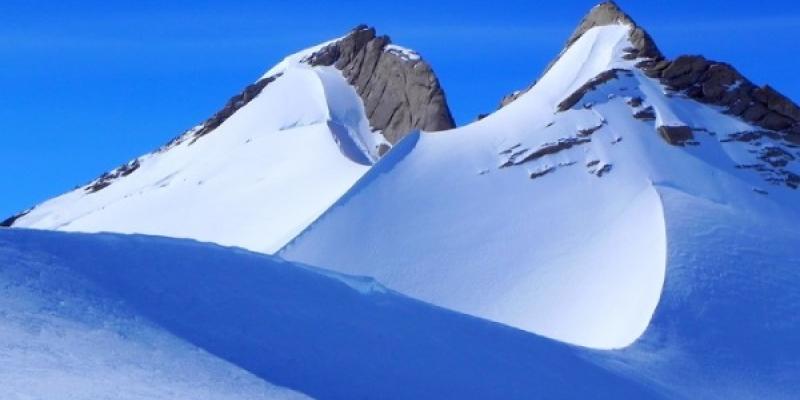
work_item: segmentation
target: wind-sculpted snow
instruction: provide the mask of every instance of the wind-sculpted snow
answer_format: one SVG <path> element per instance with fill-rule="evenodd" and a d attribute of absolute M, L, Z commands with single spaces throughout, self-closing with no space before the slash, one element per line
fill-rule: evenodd
<path fill-rule="evenodd" d="M 800 346 L 796 346 L 800 331 L 800 222 L 798 213 L 759 198 L 759 207 L 753 207 L 754 195 L 745 187 L 734 197 L 715 199 L 700 197 L 674 185 L 664 183 L 657 186 L 665 207 L 669 243 L 667 277 L 661 301 L 646 334 L 632 346 L 619 353 L 617 368 L 662 388 L 670 398 L 705 399 L 794 399 L 800 391 Z"/>
<path fill-rule="evenodd" d="M 224 107 L 207 120 L 174 139 L 156 151 L 137 158 L 72 191 L 47 201 L 30 210 L 2 220 L 0 226 L 8 226 L 90 232 L 104 231 L 152 234 L 199 239 L 266 252 L 275 251 L 296 235 L 333 203 L 398 140 L 416 129 L 438 130 L 452 127 L 453 123 L 443 92 L 430 66 L 415 52 L 389 43 L 388 36 L 377 36 L 373 28 L 358 27 L 345 36 L 290 55 L 226 103 Z M 362 61 L 365 57 L 376 62 L 374 66 Z"/>
<path fill-rule="evenodd" d="M 590 108 L 555 112 L 565 97 L 606 68 L 631 66 L 632 61 L 618 60 L 614 54 L 624 48 L 627 28 L 614 26 L 589 31 L 531 91 L 496 114 L 458 130 L 430 135 L 422 134 L 402 157 L 393 157 L 397 147 L 314 224 L 279 253 L 290 259 L 327 266 L 342 272 L 375 277 L 390 288 L 432 303 L 572 343 L 601 348 L 623 347 L 635 341 L 646 328 L 659 299 L 664 278 L 666 239 L 660 201 L 644 170 L 633 166 L 647 164 L 647 153 L 633 149 L 643 148 L 649 139 L 633 135 L 621 144 L 615 144 L 618 125 Z"/>
<path fill-rule="evenodd" d="M 88 232 L 107 231 L 156 234 L 201 239 L 263 251 L 274 251 L 293 237 L 327 208 L 355 182 L 376 159 L 369 149 L 377 147 L 376 137 L 365 118 L 362 105 L 355 91 L 333 67 L 305 67 L 283 70 L 282 75 L 213 131 L 195 141 L 183 141 L 165 151 L 138 158 L 136 170 L 97 191 L 88 191 L 80 188 L 39 205 L 32 211 L 14 221 L 14 226 Z"/>
<path fill-rule="evenodd" d="M 433 307 L 386 290 L 373 281 L 324 272 L 238 249 L 175 239 L 105 234 L 85 234 L 2 229 L 0 237 L 0 397 L 61 399 L 92 398 L 296 398 L 300 396 L 273 385 L 281 385 L 320 399 L 382 398 L 389 399 L 496 398 L 508 399 L 655 398 L 656 389 L 645 387 L 634 379 L 624 378 L 589 360 L 583 350 L 497 324 Z"/>
<path fill-rule="evenodd" d="M 653 182 L 670 182 L 703 199 L 746 195 L 756 210 L 771 202 L 793 210 L 799 177 L 792 145 L 768 134 L 743 136 L 758 129 L 744 121 L 665 87 L 636 66 L 639 61 L 630 55 L 630 25 L 596 26 L 583 33 L 560 57 L 544 77 L 526 93 L 497 112 L 468 126 L 434 135 L 421 134 L 412 152 L 395 165 L 390 157 L 374 168 L 389 173 L 373 175 L 369 184 L 358 185 L 279 253 L 289 259 L 326 265 L 343 272 L 373 276 L 391 288 L 435 304 L 504 323 L 570 343 L 599 348 L 616 348 L 630 345 L 644 332 L 659 301 L 668 263 L 664 210 Z"/>

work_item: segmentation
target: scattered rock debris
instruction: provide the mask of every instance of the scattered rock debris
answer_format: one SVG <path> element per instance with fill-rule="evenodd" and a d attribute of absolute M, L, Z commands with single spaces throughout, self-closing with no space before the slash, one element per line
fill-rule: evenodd
<path fill-rule="evenodd" d="M 140 162 L 138 158 L 111 171 L 103 173 L 102 175 L 88 185 L 84 190 L 88 193 L 94 193 L 107 187 L 113 183 L 116 179 L 130 175 L 140 167 Z"/>
<path fill-rule="evenodd" d="M 684 146 L 686 142 L 694 139 L 694 137 L 692 129 L 686 126 L 659 126 L 657 130 L 661 137 L 667 141 L 670 144 L 678 146 Z"/>
<path fill-rule="evenodd" d="M 555 171 L 555 167 L 547 167 L 533 172 L 532 173 L 531 171 L 529 175 L 530 179 L 535 179 L 551 173 Z"/>
<path fill-rule="evenodd" d="M 633 114 L 634 118 L 644 121 L 654 121 L 656 118 L 656 114 L 654 109 L 651 105 L 647 107 L 637 111 Z"/>

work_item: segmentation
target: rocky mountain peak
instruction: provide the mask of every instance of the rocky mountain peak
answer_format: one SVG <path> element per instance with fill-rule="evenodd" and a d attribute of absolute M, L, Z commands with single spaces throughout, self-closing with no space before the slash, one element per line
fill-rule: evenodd
<path fill-rule="evenodd" d="M 632 46 L 626 49 L 625 59 L 660 60 L 664 58 L 651 36 L 641 27 L 613 1 L 607 1 L 597 5 L 590 10 L 570 36 L 558 56 L 549 63 L 544 70 L 542 77 L 557 63 L 570 47 L 574 44 L 587 32 L 593 28 L 612 25 L 626 25 L 630 27 L 629 39 Z M 498 108 L 504 107 L 529 91 L 535 84 L 535 82 L 523 90 L 518 90 L 507 95 L 501 100 Z"/>
<path fill-rule="evenodd" d="M 780 133 L 788 141 L 795 144 L 800 144 L 800 106 L 768 85 L 757 86 L 729 64 L 710 60 L 698 55 L 685 55 L 672 59 L 666 58 L 659 50 L 650 35 L 641 27 L 613 1 L 607 1 L 596 6 L 583 18 L 578 27 L 569 38 L 564 49 L 545 69 L 545 74 L 557 62 L 561 59 L 562 55 L 588 31 L 596 27 L 620 24 L 630 26 L 629 38 L 632 46 L 625 49 L 624 59 L 638 61 L 636 66 L 652 78 L 656 79 L 670 92 L 683 95 L 699 102 L 721 107 L 726 113 L 733 115 L 757 127 L 770 131 Z M 500 108 L 514 101 L 528 91 L 533 85 L 524 90 L 516 91 L 502 99 Z"/>
<path fill-rule="evenodd" d="M 545 70 L 545 73 L 559 60 L 566 50 L 570 47 L 587 32 L 593 28 L 603 26 L 613 25 L 618 24 L 630 26 L 630 32 L 629 37 L 632 47 L 627 49 L 627 57 L 631 59 L 643 58 L 650 59 L 659 59 L 664 57 L 650 35 L 641 27 L 613 1 L 606 1 L 592 8 L 590 12 L 582 19 L 578 26 L 567 41 L 562 51 L 556 59 L 551 62 Z"/>
<path fill-rule="evenodd" d="M 374 28 L 364 25 L 360 25 L 351 30 L 345 37 L 326 46 L 309 56 L 305 61 L 312 66 L 335 66 L 354 87 L 363 101 L 366 114 L 373 129 L 381 132 L 386 139 L 393 144 L 397 142 L 410 132 L 417 129 L 428 131 L 438 131 L 454 128 L 455 124 L 447 103 L 444 92 L 430 65 L 415 52 L 392 44 L 391 39 L 384 35 L 377 35 Z"/>

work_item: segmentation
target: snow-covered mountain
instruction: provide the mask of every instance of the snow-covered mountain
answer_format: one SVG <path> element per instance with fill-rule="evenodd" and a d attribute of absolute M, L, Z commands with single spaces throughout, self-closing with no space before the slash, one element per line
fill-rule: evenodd
<path fill-rule="evenodd" d="M 702 397 L 765 393 L 787 396 L 800 380 L 800 347 L 788 344 L 799 332 L 797 284 L 800 277 L 800 164 L 800 108 L 768 87 L 758 88 L 729 66 L 695 57 L 664 58 L 648 34 L 611 2 L 594 8 L 539 81 L 493 114 L 467 126 L 435 134 L 415 134 L 400 143 L 319 219 L 277 254 L 290 260 L 323 265 L 340 272 L 371 276 L 390 288 L 428 302 L 574 344 L 600 349 L 625 348 L 620 363 L 642 367 L 630 359 L 645 359 L 656 380 L 706 382 Z"/>
<path fill-rule="evenodd" d="M 610 1 L 593 8 L 537 82 L 504 98 L 497 112 L 455 129 L 437 80 L 419 56 L 360 26 L 344 37 L 288 57 L 209 120 L 158 151 L 137 159 L 85 186 L 8 220 L 5 225 L 63 230 L 137 232 L 193 238 L 265 252 L 279 251 L 273 256 L 182 240 L 17 230 L 0 230 L 0 286 L 16 290 L 0 293 L 7 319 L 23 348 L 48 326 L 88 342 L 97 321 L 118 321 L 143 337 L 104 322 L 106 331 L 119 332 L 130 360 L 142 360 L 163 342 L 177 343 L 175 354 L 140 362 L 143 370 L 167 362 L 177 367 L 196 359 L 197 378 L 176 374 L 178 390 L 222 373 L 219 388 L 238 378 L 247 383 L 242 389 L 328 398 L 794 398 L 800 389 L 800 211 L 800 107 L 771 88 L 756 86 L 731 66 L 697 56 L 665 57 L 647 32 Z M 0 351 L 17 365 L 32 365 L 47 354 L 67 354 L 72 342 L 59 339 L 28 352 Z M 114 354 L 96 363 L 123 363 Z"/>
<path fill-rule="evenodd" d="M 5 221 L 4 225 L 69 231 L 143 233 L 192 238 L 272 252 L 291 239 L 335 201 L 386 151 L 409 132 L 416 129 L 435 131 L 453 127 L 453 121 L 437 79 L 426 62 L 415 52 L 392 44 L 387 36 L 376 36 L 374 28 L 359 26 L 345 36 L 289 56 L 228 102 L 223 109 L 203 123 L 186 132 L 155 152 L 139 157 L 85 185 Z"/>

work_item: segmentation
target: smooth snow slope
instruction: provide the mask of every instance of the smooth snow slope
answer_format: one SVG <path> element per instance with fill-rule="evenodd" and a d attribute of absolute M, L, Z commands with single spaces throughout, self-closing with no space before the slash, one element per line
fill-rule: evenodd
<path fill-rule="evenodd" d="M 298 398 L 296 394 L 266 382 L 288 387 L 319 399 L 440 399 L 444 398 L 561 399 L 590 398 L 660 398 L 660 387 L 646 387 L 638 377 L 626 378 L 602 364 L 609 355 L 599 355 L 498 324 L 433 307 L 387 290 L 371 279 L 343 276 L 286 262 L 275 257 L 186 240 L 110 234 L 84 234 L 0 228 L 0 366 L 0 396 L 4 399 L 49 399 L 149 398 L 223 399 Z"/>
<path fill-rule="evenodd" d="M 730 191 L 725 199 L 697 195 L 692 188 L 658 184 L 658 190 L 664 202 L 669 242 L 667 279 L 660 304 L 646 333 L 633 345 L 617 354 L 616 367 L 641 380 L 663 388 L 665 395 L 671 398 L 696 399 L 795 399 L 800 391 L 800 291 L 800 220 L 785 209 L 764 204 L 748 204 L 754 201 L 760 203 L 764 199 L 754 197 L 749 187 L 742 187 L 740 192 Z"/>
<path fill-rule="evenodd" d="M 238 110 L 219 127 L 195 141 L 192 136 L 202 125 L 186 134 L 174 145 L 137 159 L 138 169 L 94 193 L 83 187 L 45 202 L 17 220 L 14 226 L 21 227 L 91 232 L 106 231 L 129 233 L 144 233 L 193 238 L 269 252 L 276 250 L 302 230 L 352 185 L 377 158 L 376 149 L 383 139 L 371 131 L 359 96 L 335 67 L 311 67 L 299 60 L 311 53 L 315 48 L 291 56 L 271 70 L 268 77 L 276 77 L 257 97 Z"/>
<path fill-rule="evenodd" d="M 735 197 L 743 213 L 781 215 L 780 219 L 797 222 L 797 193 L 787 187 L 770 185 L 755 172 L 736 167 L 752 163 L 759 149 L 749 149 L 747 144 L 725 140 L 730 134 L 758 129 L 720 111 L 664 89 L 659 82 L 647 77 L 625 53 L 631 46 L 627 24 L 593 27 L 574 43 L 531 90 L 493 115 L 467 126 L 435 135 L 421 134 L 401 142 L 336 204 L 278 254 L 291 260 L 322 264 L 341 272 L 372 276 L 393 289 L 434 304 L 500 322 L 560 340 L 596 348 L 620 348 L 631 344 L 647 330 L 665 284 L 670 288 L 670 271 L 696 265 L 696 256 L 675 248 L 675 241 L 694 235 L 695 226 L 676 227 L 663 212 L 671 207 L 661 190 L 667 186 L 701 199 L 725 204 Z M 686 126 L 694 129 L 695 140 L 682 147 L 670 144 L 656 132 L 660 126 Z M 710 244 L 706 261 L 724 265 L 744 262 L 736 252 L 725 252 Z M 587 93 L 560 112 L 561 102 L 583 87 Z M 621 69 L 588 89 L 583 84 L 612 69 Z M 790 261 L 800 244 L 792 241 L 782 254 Z M 632 116 L 652 106 L 653 120 Z M 735 243 L 748 239 L 731 234 L 726 240 Z M 770 140 L 753 144 L 766 147 Z"/>
<path fill-rule="evenodd" d="M 603 70 L 622 64 L 613 57 L 626 45 L 627 27 L 615 26 L 594 29 L 577 42 L 529 93 L 492 116 L 474 124 L 436 136 L 422 134 L 416 143 L 401 144 L 362 181 L 317 222 L 280 253 L 287 258 L 332 267 L 339 271 L 372 276 L 394 289 L 435 304 L 498 321 L 572 343 L 598 347 L 620 347 L 634 341 L 647 326 L 662 287 L 665 261 L 665 231 L 659 198 L 642 168 L 624 168 L 600 178 L 587 172 L 584 164 L 595 159 L 610 163 L 612 132 L 598 132 L 606 139 L 529 165 L 500 169 L 506 148 L 515 151 L 551 142 L 601 124 L 603 117 L 589 110 L 554 116 L 553 111 L 563 93 L 570 93 Z M 616 150 L 615 163 L 646 164 L 645 153 Z M 532 181 L 527 175 L 566 163 L 577 163 L 571 168 L 564 168 Z M 633 136 L 624 147 L 635 148 L 641 146 Z"/>

